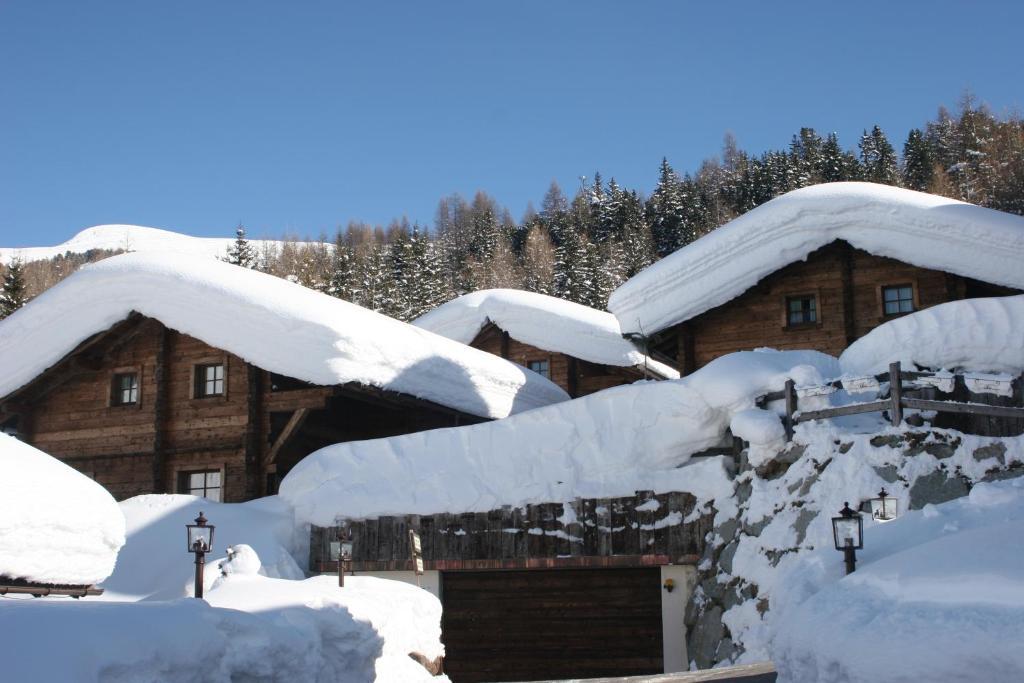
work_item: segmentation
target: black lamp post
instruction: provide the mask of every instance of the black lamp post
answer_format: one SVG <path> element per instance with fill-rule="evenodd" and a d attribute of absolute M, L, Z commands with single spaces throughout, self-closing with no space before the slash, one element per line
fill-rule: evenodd
<path fill-rule="evenodd" d="M 331 543 L 331 560 L 337 559 L 338 565 L 339 587 L 344 587 L 344 581 L 345 565 L 351 562 L 353 545 L 351 527 L 346 524 L 338 528 L 338 541 Z"/>
<path fill-rule="evenodd" d="M 872 515 L 873 518 L 880 521 L 888 521 L 896 518 L 898 514 L 898 502 L 896 498 L 891 496 L 883 487 L 877 497 L 870 500 Z"/>
<path fill-rule="evenodd" d="M 855 571 L 856 557 L 855 551 L 863 548 L 863 518 L 860 513 L 853 510 L 849 507 L 848 503 L 844 502 L 844 506 L 837 517 L 832 518 L 835 548 L 843 552 L 846 566 L 846 573 L 849 574 Z"/>
<path fill-rule="evenodd" d="M 195 553 L 195 576 L 194 595 L 197 599 L 203 597 L 205 554 L 212 550 L 212 543 L 215 526 L 207 524 L 207 520 L 201 511 L 193 524 L 187 524 L 188 552 Z"/>

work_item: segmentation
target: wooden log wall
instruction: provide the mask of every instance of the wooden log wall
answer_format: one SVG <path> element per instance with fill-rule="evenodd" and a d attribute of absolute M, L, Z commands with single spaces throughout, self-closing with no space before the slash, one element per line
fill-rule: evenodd
<path fill-rule="evenodd" d="M 349 524 L 353 539 L 353 570 L 362 571 L 410 570 L 412 566 L 407 530 L 417 530 L 421 537 L 425 567 L 446 570 L 658 565 L 663 564 L 696 563 L 704 549 L 704 539 L 712 527 L 711 511 L 695 511 L 696 499 L 687 492 L 659 494 L 641 490 L 631 497 L 574 500 L 570 503 L 547 503 L 517 508 L 508 506 L 483 513 L 412 515 L 354 521 Z M 337 571 L 337 563 L 330 560 L 330 544 L 338 538 L 339 527 L 312 527 L 309 564 L 312 571 Z"/>

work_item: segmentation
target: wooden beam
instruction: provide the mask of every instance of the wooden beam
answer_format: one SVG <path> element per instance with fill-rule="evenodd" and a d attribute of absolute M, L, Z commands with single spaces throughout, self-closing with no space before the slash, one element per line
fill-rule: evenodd
<path fill-rule="evenodd" d="M 796 423 L 795 414 L 798 408 L 795 387 L 795 383 L 792 379 L 788 379 L 785 384 L 784 396 L 785 398 L 785 412 L 784 424 L 787 441 L 792 440 L 794 432 L 794 426 Z"/>
<path fill-rule="evenodd" d="M 813 420 L 849 415 L 883 411 L 892 408 L 892 401 L 888 399 L 884 400 L 855 404 L 833 408 L 811 411 L 797 413 L 794 418 L 794 423 L 801 423 Z M 906 399 L 903 404 L 906 405 Z"/>
<path fill-rule="evenodd" d="M 908 408 L 941 412 L 1024 419 L 1024 408 L 1004 406 L 994 406 L 982 404 L 938 401 L 903 397 L 902 405 Z"/>
<path fill-rule="evenodd" d="M 899 362 L 890 363 L 889 370 L 889 376 L 891 401 L 890 418 L 893 426 L 897 427 L 902 423 L 903 417 L 902 388 L 901 367 Z"/>
<path fill-rule="evenodd" d="M 853 282 L 854 256 L 852 245 L 841 240 L 841 276 L 842 298 L 845 346 L 850 346 L 856 339 L 855 307 Z"/>
<path fill-rule="evenodd" d="M 275 461 L 279 452 L 290 439 L 297 430 L 302 426 L 309 414 L 310 410 L 306 408 L 300 408 L 294 412 L 282 431 L 266 455 L 263 461 L 263 466 L 266 467 Z"/>
<path fill-rule="evenodd" d="M 166 455 L 165 450 L 165 434 L 164 430 L 167 412 L 168 357 L 171 331 L 160 323 L 159 332 L 159 337 L 154 370 L 155 389 L 153 417 L 153 427 L 154 431 L 153 442 L 153 489 L 155 493 L 168 493 L 165 472 Z"/>
<path fill-rule="evenodd" d="M 246 363 L 248 392 L 247 397 L 247 421 L 245 433 L 245 444 L 244 451 L 246 498 L 250 499 L 259 497 L 262 483 L 260 467 L 261 429 L 263 387 L 263 371 L 250 363 Z"/>

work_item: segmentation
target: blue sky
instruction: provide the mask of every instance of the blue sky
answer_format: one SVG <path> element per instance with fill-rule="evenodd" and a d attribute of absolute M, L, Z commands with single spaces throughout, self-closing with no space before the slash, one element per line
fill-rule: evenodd
<path fill-rule="evenodd" d="M 351 219 L 382 223 L 401 215 L 430 224 L 439 197 L 485 189 L 518 216 L 555 178 L 570 192 L 595 169 L 629 187 L 650 191 L 662 155 L 684 172 L 719 151 L 726 130 L 751 152 L 785 145 L 802 124 L 839 133 L 843 145 L 853 148 L 862 129 L 878 122 L 899 149 L 906 134 L 969 88 L 998 112 L 1024 108 L 1023 2 L 728 2 L 394 2 L 64 2 L 0 0 L 0 247 L 59 243 L 87 225 L 132 222 L 199 235 L 231 235 L 239 220 L 256 236 L 328 234 Z"/>

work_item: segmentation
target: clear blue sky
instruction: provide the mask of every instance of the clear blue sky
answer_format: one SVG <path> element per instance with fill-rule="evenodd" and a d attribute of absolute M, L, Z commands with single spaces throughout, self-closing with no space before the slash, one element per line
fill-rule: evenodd
<path fill-rule="evenodd" d="M 596 169 L 630 187 L 650 191 L 663 154 L 682 172 L 718 152 L 726 130 L 751 152 L 785 145 L 802 124 L 839 133 L 842 144 L 853 148 L 861 130 L 878 122 L 899 149 L 908 130 L 933 116 L 939 104 L 953 105 L 966 87 L 1000 113 L 1024 106 L 1024 4 L 1018 0 L 961 2 L 569 2 L 545 0 L 376 2 L 80 1 L 0 0 L 0 246 L 54 245 L 89 225 L 120 222 L 168 228 L 196 235 L 229 235 L 240 220 L 257 236 L 330 233 L 351 219 L 383 223 L 399 215 L 430 224 L 440 196 L 486 189 L 518 217 L 531 199 L 536 205 L 553 178 L 570 192 Z"/>

